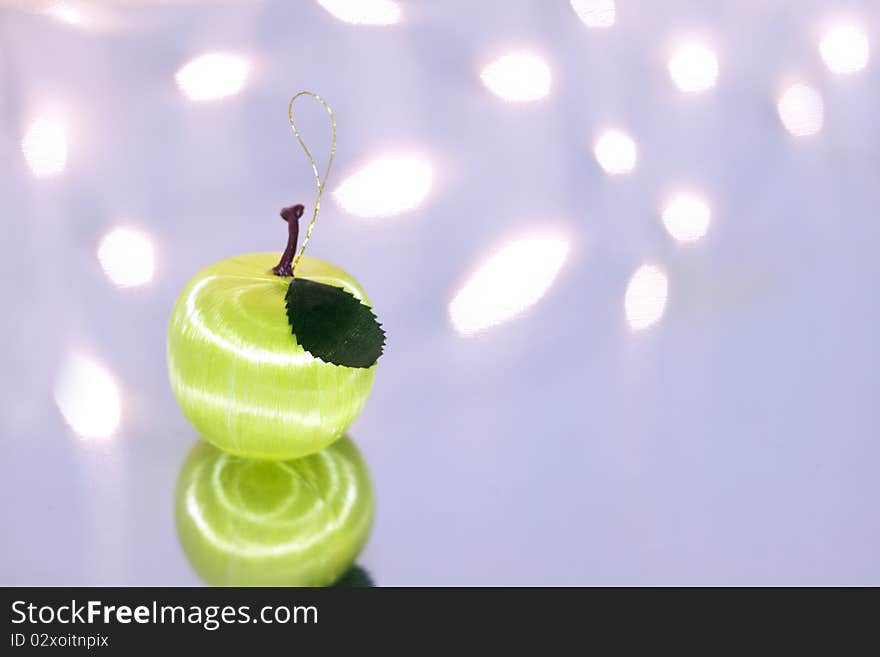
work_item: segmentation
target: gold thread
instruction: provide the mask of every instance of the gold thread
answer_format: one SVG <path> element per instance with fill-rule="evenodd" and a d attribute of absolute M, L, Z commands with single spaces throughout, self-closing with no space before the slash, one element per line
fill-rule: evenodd
<path fill-rule="evenodd" d="M 299 250 L 292 263 L 291 268 L 294 274 L 296 267 L 304 252 L 312 234 L 320 208 L 321 199 L 334 157 L 336 148 L 336 124 L 332 109 L 320 95 L 310 91 L 300 91 L 291 98 L 288 108 L 288 116 L 291 127 L 299 143 L 306 155 L 313 170 L 317 186 L 317 193 L 312 216 L 305 237 Z M 295 124 L 293 116 L 293 105 L 297 98 L 304 95 L 312 96 L 326 109 L 330 118 L 332 134 L 331 148 L 328 162 L 323 178 L 320 177 L 316 163 L 310 151 L 303 140 Z"/>

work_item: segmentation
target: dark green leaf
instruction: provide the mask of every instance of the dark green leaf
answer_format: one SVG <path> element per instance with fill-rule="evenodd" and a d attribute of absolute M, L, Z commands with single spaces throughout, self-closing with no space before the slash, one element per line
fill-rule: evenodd
<path fill-rule="evenodd" d="M 356 368 L 368 368 L 375 364 L 382 352 L 385 341 L 385 334 L 371 309 L 342 288 L 295 276 L 290 285 L 286 295 L 288 319 L 297 341 L 304 349 L 327 363 Z"/>

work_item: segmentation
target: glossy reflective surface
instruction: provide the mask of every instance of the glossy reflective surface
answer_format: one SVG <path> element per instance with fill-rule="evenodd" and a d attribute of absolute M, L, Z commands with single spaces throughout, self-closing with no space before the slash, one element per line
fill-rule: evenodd
<path fill-rule="evenodd" d="M 291 461 L 259 461 L 232 456 L 200 441 L 189 454 L 179 477 L 176 498 L 176 524 L 182 547 L 194 569 L 207 584 L 227 586 L 324 586 L 336 582 L 352 565 L 366 541 L 373 520 L 374 498 L 367 467 L 353 442 L 347 436 L 317 454 Z"/>
<path fill-rule="evenodd" d="M 880 387 L 880 281 L 879 84 L 880 2 L 854 0 L 842 8 L 825 0 L 616 2 L 610 27 L 590 27 L 570 2 L 407 1 L 385 25 L 348 22 L 315 1 L 107 3 L 74 24 L 0 3 L 0 246 L 2 250 L 0 345 L 0 492 L 3 535 L 0 582 L 8 584 L 202 584 L 178 539 L 174 497 L 183 462 L 198 439 L 170 389 L 165 355 L 167 328 L 175 301 L 195 272 L 233 255 L 281 250 L 285 237 L 280 207 L 314 199 L 314 180 L 287 123 L 286 106 L 294 91 L 313 88 L 332 104 L 339 126 L 338 152 L 308 254 L 350 271 L 373 300 L 389 336 L 369 400 L 350 431 L 371 470 L 376 502 L 374 529 L 358 561 L 378 584 L 880 584 L 880 494 L 877 392 Z M 478 314 L 480 304 L 450 305 L 496 252 L 521 239 L 550 234 L 568 248 L 532 251 L 528 284 L 510 289 L 522 272 L 478 278 L 501 286 L 504 313 Z M 483 67 L 512 51 L 536 54 L 551 72 L 548 94 L 530 102 L 507 102 L 482 84 Z M 97 256 L 104 237 L 118 225 L 135 229 L 152 243 L 152 277 L 143 285 L 119 286 Z M 678 89 L 667 66 L 679 43 L 710 47 L 719 64 L 714 85 L 693 94 Z M 820 43 L 840 23 L 857 26 L 869 44 L 866 66 L 843 75 L 830 71 Z M 224 68 L 203 69 L 199 88 L 229 94 L 195 101 L 178 85 L 177 72 L 208 52 L 233 54 L 248 65 L 243 80 L 213 80 Z M 662 221 L 668 200 L 685 191 L 706 200 L 712 218 L 702 238 L 682 243 Z M 609 176 L 593 152 L 599 135 L 614 128 L 631 137 L 637 158 L 628 172 Z M 296 121 L 320 165 L 329 136 L 325 111 L 305 104 Z M 391 197 L 374 197 L 369 183 L 390 173 L 416 185 Z M 404 154 L 426 164 L 404 174 L 395 165 L 355 177 L 372 163 Z M 834 40 L 833 61 L 862 65 Z M 784 93 L 798 83 L 813 91 L 778 105 Z M 483 330 L 459 331 L 462 318 L 479 319 Z M 626 165 L 627 148 L 608 150 Z"/>

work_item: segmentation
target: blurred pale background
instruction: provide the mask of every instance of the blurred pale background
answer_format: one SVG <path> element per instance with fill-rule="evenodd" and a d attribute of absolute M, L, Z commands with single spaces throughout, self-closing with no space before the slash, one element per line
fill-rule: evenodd
<path fill-rule="evenodd" d="M 172 510 L 178 470 L 197 437 L 180 413 L 167 384 L 164 349 L 167 320 L 179 289 L 201 267 L 232 254 L 284 248 L 283 205 L 313 202 L 313 181 L 286 121 L 286 102 L 297 89 L 315 89 L 334 106 L 340 144 L 327 198 L 309 252 L 349 270 L 369 292 L 390 335 L 372 397 L 351 433 L 371 466 L 379 503 L 373 537 L 359 561 L 380 584 L 880 584 L 878 392 L 880 155 L 878 61 L 880 3 L 809 0 L 474 1 L 26 2 L 0 2 L 0 113 L 3 273 L 0 493 L 4 534 L 0 584 L 199 584 L 176 539 Z M 320 160 L 326 157 L 327 125 L 319 107 L 301 105 L 305 137 Z"/>

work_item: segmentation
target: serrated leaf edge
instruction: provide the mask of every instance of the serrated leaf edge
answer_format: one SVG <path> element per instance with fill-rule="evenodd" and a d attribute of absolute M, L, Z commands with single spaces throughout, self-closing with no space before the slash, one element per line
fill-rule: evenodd
<path fill-rule="evenodd" d="M 291 318 L 290 311 L 290 289 L 296 279 L 294 276 L 290 282 L 285 293 L 285 311 L 292 336 L 297 345 L 301 347 L 304 351 L 320 362 L 335 367 L 343 367 L 349 369 L 369 369 L 373 367 L 377 364 L 378 360 L 384 353 L 384 349 L 387 343 L 387 333 L 372 307 L 366 304 L 359 298 L 343 287 L 336 285 L 332 286 L 339 289 L 350 296 L 362 306 L 364 306 L 375 321 L 378 327 L 382 337 L 380 344 L 379 353 L 375 360 L 368 367 L 343 365 L 327 361 L 313 353 L 298 341 Z M 317 283 L 325 285 L 331 285 L 311 279 L 304 279 Z"/>

